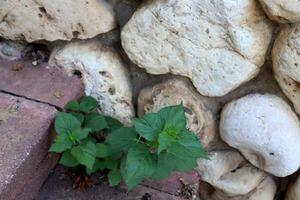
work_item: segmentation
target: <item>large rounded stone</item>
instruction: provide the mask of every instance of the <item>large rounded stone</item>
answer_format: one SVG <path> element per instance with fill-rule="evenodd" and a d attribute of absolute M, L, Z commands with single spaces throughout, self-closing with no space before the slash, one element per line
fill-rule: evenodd
<path fill-rule="evenodd" d="M 293 25 L 285 25 L 280 32 L 276 38 L 272 52 L 273 68 L 275 75 L 275 77 L 284 93 L 292 102 L 297 113 L 300 114 L 300 24 L 295 24 Z"/>
<path fill-rule="evenodd" d="M 269 18 L 277 22 L 282 23 L 291 23 L 300 22 L 300 1 L 298 0 L 283 0 L 285 1 L 279 0 L 260 0 L 261 4 Z"/>
<path fill-rule="evenodd" d="M 64 69 L 67 73 L 81 75 L 85 85 L 85 93 L 94 97 L 98 100 L 102 112 L 107 115 L 117 118 L 124 123 L 129 124 L 131 119 L 134 115 L 134 109 L 132 103 L 132 95 L 131 84 L 127 70 L 117 53 L 112 49 L 104 45 L 96 39 L 73 42 L 55 47 L 50 57 L 49 64 L 53 66 L 58 66 Z"/>
<path fill-rule="evenodd" d="M 101 33 L 107 32 L 111 30 L 115 27 L 114 14 L 111 6 L 103 0 L 23 0 L 13 0 L 5 1 L 0 1 L 0 36 L 12 40 L 26 40 L 29 42 L 40 40 L 47 40 L 52 41 L 61 39 L 62 40 L 70 40 L 73 38 L 77 38 L 84 39 L 93 37 Z"/>
<path fill-rule="evenodd" d="M 291 185 L 289 187 L 286 194 L 285 200 L 299 200 L 300 198 L 300 175 L 298 175 L 298 177 L 295 182 Z"/>
<path fill-rule="evenodd" d="M 238 151 L 232 149 L 217 151 L 210 152 L 209 156 L 210 160 L 198 159 L 198 167 L 197 169 L 200 175 L 202 180 L 209 183 L 215 188 L 221 191 L 227 195 L 225 196 L 230 196 L 245 195 L 257 187 L 266 175 L 263 171 L 256 168 L 249 163 L 242 157 Z"/>
<path fill-rule="evenodd" d="M 129 57 L 135 64 L 153 74 L 160 74 L 171 73 L 189 77 L 199 92 L 204 95 L 209 96 L 222 96 L 236 88 L 243 83 L 253 78 L 259 71 L 260 66 L 264 63 L 265 55 L 271 40 L 272 32 L 272 26 L 255 0 L 221 1 L 177 0 L 157 0 L 155 1 L 149 1 L 142 6 L 133 15 L 129 21 L 124 27 L 121 33 L 122 46 Z"/>
<path fill-rule="evenodd" d="M 209 144 L 215 137 L 216 133 L 214 121 L 212 114 L 205 106 L 203 102 L 203 97 L 197 93 L 190 83 L 177 78 L 176 79 L 172 79 L 160 84 L 157 84 L 152 87 L 144 88 L 140 93 L 138 99 L 138 114 L 143 115 L 149 112 L 156 112 L 163 108 L 167 106 L 180 104 L 182 102 L 184 106 L 185 110 L 185 114 L 187 119 L 187 127 L 196 134 L 199 138 L 204 148 L 206 148 Z"/>
<path fill-rule="evenodd" d="M 222 111 L 220 125 L 220 133 L 223 140 L 233 147 L 238 149 L 252 164 L 276 176 L 283 177 L 287 176 L 295 172 L 300 167 L 300 124 L 298 118 L 287 103 L 277 96 L 269 94 L 251 94 L 231 102 L 224 107 Z"/>

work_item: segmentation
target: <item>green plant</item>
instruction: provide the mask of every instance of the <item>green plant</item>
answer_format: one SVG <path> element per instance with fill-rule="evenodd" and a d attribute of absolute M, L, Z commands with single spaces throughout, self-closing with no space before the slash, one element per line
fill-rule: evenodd
<path fill-rule="evenodd" d="M 146 178 L 160 180 L 168 177 L 173 170 L 182 171 L 187 171 L 192 169 L 197 166 L 197 159 L 201 157 L 207 159 L 208 157 L 194 133 L 186 129 L 186 121 L 182 104 L 167 107 L 162 109 L 156 113 L 151 113 L 138 118 L 132 119 L 133 127 L 127 127 L 115 119 L 101 114 L 95 111 L 98 106 L 97 101 L 91 97 L 83 97 L 79 102 L 75 101 L 71 101 L 64 107 L 68 112 L 60 112 L 56 115 L 55 124 L 55 128 L 57 135 L 54 143 L 48 151 L 62 153 L 59 163 L 68 167 L 74 167 L 80 165 L 85 166 L 87 174 L 91 174 L 97 171 L 106 169 L 109 182 L 111 186 L 116 186 L 123 180 L 126 184 L 129 191 Z"/>

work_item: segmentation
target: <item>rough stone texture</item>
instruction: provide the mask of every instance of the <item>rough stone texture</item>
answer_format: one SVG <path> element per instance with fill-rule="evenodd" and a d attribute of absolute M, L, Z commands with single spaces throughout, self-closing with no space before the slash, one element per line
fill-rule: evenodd
<path fill-rule="evenodd" d="M 263 171 L 256 168 L 250 164 L 242 157 L 238 151 L 231 149 L 219 151 L 213 151 L 209 153 L 209 160 L 198 159 L 198 167 L 197 169 L 200 175 L 202 180 L 209 183 L 214 187 L 223 192 L 228 196 L 246 195 L 259 185 L 262 180 L 267 176 Z"/>
<path fill-rule="evenodd" d="M 21 61 L 11 62 L 0 60 L 0 90 L 7 92 L 12 93 L 19 96 L 23 96 L 27 98 L 32 99 L 46 103 L 58 107 L 63 108 L 66 103 L 72 99 L 76 99 L 80 97 L 84 94 L 84 87 L 80 79 L 76 77 L 69 77 L 57 68 L 50 68 L 45 64 L 41 65 L 37 67 L 32 65 L 30 61 Z"/>
<path fill-rule="evenodd" d="M 289 187 L 286 194 L 285 200 L 299 200 L 300 198 L 300 176 L 299 174 L 295 182 L 289 186 Z"/>
<path fill-rule="evenodd" d="M 285 177 L 295 172 L 300 167 L 300 123 L 297 117 L 288 104 L 280 98 L 274 95 L 268 94 L 251 94 L 231 102 L 224 107 L 222 111 L 220 123 L 220 134 L 223 140 L 233 147 L 238 149 L 252 164 L 262 169 L 279 177 Z"/>
<path fill-rule="evenodd" d="M 27 46 L 26 43 L 20 42 L 10 41 L 6 41 L 4 40 L 0 42 L 0 58 L 6 60 L 17 60 L 22 58 L 23 57 Z"/>
<path fill-rule="evenodd" d="M 73 190 L 72 186 L 72 182 L 70 178 L 66 176 L 61 176 L 65 171 L 64 167 L 58 166 L 53 174 L 51 174 L 43 187 L 42 187 L 40 192 L 35 199 L 38 200 L 101 200 L 141 200 L 145 200 L 149 199 L 149 195 L 153 200 L 182 200 L 180 197 L 176 196 L 143 186 L 139 186 L 127 194 L 123 189 L 117 188 L 119 187 L 112 188 L 107 185 L 106 181 L 93 177 L 98 184 L 82 192 Z"/>
<path fill-rule="evenodd" d="M 0 1 L 0 36 L 12 40 L 25 40 L 29 42 L 40 40 L 45 40 L 52 41 L 60 39 L 63 40 L 70 40 L 73 38 L 77 38 L 84 39 L 93 37 L 101 33 L 107 32 L 111 30 L 115 27 L 114 15 L 112 7 L 104 0 L 71 0 L 24 0 L 22 1 L 14 0 L 8 1 Z"/>
<path fill-rule="evenodd" d="M 283 0 L 285 1 L 279 0 L 260 0 L 262 6 L 269 18 L 277 22 L 282 23 L 293 23 L 300 22 L 300 4 L 299 0 Z"/>
<path fill-rule="evenodd" d="M 53 140 L 53 136 L 49 133 L 49 129 L 56 112 L 55 108 L 50 106 L 6 94 L 0 93 L 0 133 L 1 137 L 0 144 L 0 199 L 11 200 L 20 199 L 17 197 L 22 197 L 22 199 L 30 199 L 40 187 L 43 181 L 48 174 L 50 169 L 56 161 L 57 157 L 47 158 L 48 149 Z"/>
<path fill-rule="evenodd" d="M 148 73 L 157 74 L 164 74 L 168 72 L 185 76 L 190 78 L 195 86 L 201 94 L 209 96 L 221 96 L 236 88 L 243 83 L 251 79 L 258 73 L 260 66 L 264 63 L 265 55 L 272 37 L 272 26 L 255 0 L 239 0 L 237 4 L 236 1 L 224 1 L 221 3 L 217 1 L 206 1 L 200 2 L 196 0 L 160 0 L 156 1 L 150 1 L 139 8 L 124 27 L 121 34 L 122 46 L 131 60 L 140 67 L 146 69 Z"/>
<path fill-rule="evenodd" d="M 60 46 L 53 50 L 49 61 L 50 65 L 58 66 L 64 69 L 67 73 L 72 74 L 76 71 L 80 73 L 85 84 L 85 93 L 94 97 L 98 100 L 102 111 L 105 114 L 114 117 L 127 124 L 130 122 L 130 118 L 134 116 L 134 110 L 132 104 L 132 97 L 131 84 L 127 70 L 117 53 L 112 49 L 103 45 L 98 39 L 91 39 L 93 40 L 81 41 L 77 41 L 64 45 Z"/>
<path fill-rule="evenodd" d="M 300 24 L 295 24 L 293 25 L 287 25 L 283 26 L 275 41 L 272 52 L 273 65 L 273 69 L 275 74 L 275 77 L 282 90 L 285 94 L 292 102 L 297 113 L 300 114 L 300 83 L 299 85 L 300 79 L 300 55 L 299 57 L 300 51 Z"/>
<path fill-rule="evenodd" d="M 138 98 L 138 114 L 143 115 L 150 112 L 157 112 L 164 107 L 172 105 L 176 105 L 182 102 L 185 108 L 185 113 L 187 120 L 187 127 L 196 134 L 199 138 L 203 146 L 207 147 L 211 141 L 215 138 L 216 133 L 214 120 L 212 115 L 210 111 L 206 108 L 202 100 L 203 97 L 197 93 L 193 87 L 188 82 L 181 79 L 175 78 L 177 79 L 172 79 L 159 84 L 154 85 L 153 87 L 149 87 L 142 90 Z"/>
<path fill-rule="evenodd" d="M 274 199 L 276 192 L 277 187 L 275 182 L 274 179 L 269 176 L 266 176 L 259 184 L 256 188 L 247 194 L 246 195 L 232 196 L 228 196 L 221 191 L 219 190 L 215 190 L 205 183 L 201 183 L 200 186 L 200 195 L 202 200 L 274 200 Z"/>

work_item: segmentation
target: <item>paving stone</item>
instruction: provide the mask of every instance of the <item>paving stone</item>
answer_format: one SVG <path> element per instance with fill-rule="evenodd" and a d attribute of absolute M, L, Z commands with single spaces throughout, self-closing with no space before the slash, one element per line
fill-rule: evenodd
<path fill-rule="evenodd" d="M 8 61 L 0 60 L 0 90 L 24 97 L 42 102 L 62 108 L 68 101 L 72 99 L 76 99 L 80 97 L 84 94 L 84 85 L 78 77 L 74 76 L 70 77 L 57 68 L 52 67 L 48 67 L 47 64 L 42 64 L 37 66 L 33 66 L 30 61 Z"/>
<path fill-rule="evenodd" d="M 0 93 L 0 134 L 1 138 L 0 143 L 0 200 L 31 199 L 41 185 L 43 181 L 47 176 L 51 167 L 56 163 L 57 155 L 52 154 L 48 156 L 48 149 L 53 140 L 53 134 L 49 134 L 49 130 L 57 110 L 54 107 L 7 94 Z"/>
<path fill-rule="evenodd" d="M 125 192 L 123 188 L 117 187 L 113 188 L 109 187 L 106 181 L 101 182 L 88 189 L 84 191 L 77 191 L 72 188 L 72 181 L 70 177 L 64 175 L 67 169 L 61 166 L 57 166 L 54 172 L 49 177 L 42 188 L 40 192 L 37 196 L 35 200 L 181 200 L 181 198 L 177 196 L 172 195 L 144 186 L 140 185 L 134 189 L 130 193 Z"/>

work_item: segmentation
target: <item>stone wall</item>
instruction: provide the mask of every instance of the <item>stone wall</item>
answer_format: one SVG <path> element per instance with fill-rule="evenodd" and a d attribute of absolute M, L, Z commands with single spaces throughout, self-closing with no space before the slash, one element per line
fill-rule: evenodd
<path fill-rule="evenodd" d="M 76 75 L 81 77 L 85 85 L 85 94 L 94 96 L 98 100 L 103 113 L 117 118 L 128 125 L 131 117 L 160 109 L 165 106 L 183 102 L 188 120 L 188 128 L 195 132 L 210 155 L 210 160 L 199 160 L 197 170 L 202 177 L 200 185 L 200 197 L 204 200 L 267 200 L 278 199 L 295 200 L 300 199 L 300 180 L 297 176 L 300 163 L 300 1 L 296 0 L 238 0 L 234 1 L 224 0 L 151 0 L 145 1 L 131 0 L 27 0 L 0 1 L 0 58 L 8 60 L 29 60 L 36 66 L 43 62 L 47 62 L 53 67 L 57 67 L 71 76 Z"/>

